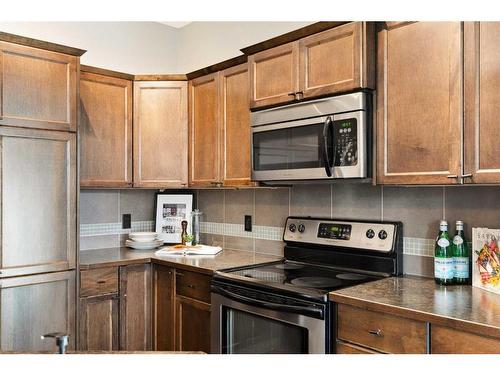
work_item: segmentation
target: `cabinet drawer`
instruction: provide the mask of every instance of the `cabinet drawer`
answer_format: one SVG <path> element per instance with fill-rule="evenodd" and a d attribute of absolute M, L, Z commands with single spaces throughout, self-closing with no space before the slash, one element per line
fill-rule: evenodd
<path fill-rule="evenodd" d="M 103 268 L 80 271 L 80 297 L 93 296 L 110 293 L 114 293 L 118 292 L 118 267 L 111 267 L 107 268 Z"/>
<path fill-rule="evenodd" d="M 336 346 L 336 353 L 339 354 L 382 354 L 372 350 L 362 347 L 344 342 L 340 341 L 337 341 Z"/>
<path fill-rule="evenodd" d="M 176 290 L 177 294 L 199 300 L 210 304 L 210 285 L 211 277 L 209 276 L 193 272 L 181 270 L 176 270 Z"/>
<path fill-rule="evenodd" d="M 431 332 L 431 352 L 437 354 L 500 354 L 500 340 L 457 330 L 445 327 L 432 325 Z"/>
<path fill-rule="evenodd" d="M 387 314 L 365 310 L 341 304 L 338 307 L 338 339 L 362 345 L 378 351 L 389 353 L 426 353 L 426 328 L 425 323 L 416 321 Z"/>

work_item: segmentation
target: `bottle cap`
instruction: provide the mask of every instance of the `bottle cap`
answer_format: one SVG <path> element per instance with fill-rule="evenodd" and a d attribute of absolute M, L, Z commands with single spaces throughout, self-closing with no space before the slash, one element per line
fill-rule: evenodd
<path fill-rule="evenodd" d="M 441 220 L 440 223 L 440 230 L 447 230 L 448 225 L 447 221 L 443 220 Z"/>
<path fill-rule="evenodd" d="M 457 220 L 456 223 L 456 229 L 458 230 L 462 230 L 464 225 L 463 221 L 459 220 Z"/>

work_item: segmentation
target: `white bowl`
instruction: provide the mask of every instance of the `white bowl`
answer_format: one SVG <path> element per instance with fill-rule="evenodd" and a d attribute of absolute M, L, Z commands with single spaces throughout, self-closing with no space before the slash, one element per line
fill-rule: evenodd
<path fill-rule="evenodd" d="M 134 241 L 137 242 L 151 242 L 155 240 L 157 238 L 158 234 L 155 232 L 133 232 L 129 234 L 129 238 Z"/>
<path fill-rule="evenodd" d="M 151 242 L 140 242 L 128 240 L 125 241 L 126 246 L 137 250 L 150 250 L 154 249 L 163 245 L 163 241 L 161 240 L 155 240 Z"/>

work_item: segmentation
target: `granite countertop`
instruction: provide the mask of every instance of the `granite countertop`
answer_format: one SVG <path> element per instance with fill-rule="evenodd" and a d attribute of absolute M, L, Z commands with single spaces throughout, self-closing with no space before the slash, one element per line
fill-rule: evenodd
<path fill-rule="evenodd" d="M 433 279 L 418 277 L 406 276 L 387 278 L 331 292 L 329 300 L 382 312 L 386 312 L 432 323 L 438 324 L 479 334 L 483 334 L 500 338 L 500 295 L 479 289 L 468 285 L 443 287 L 436 284 Z"/>
<path fill-rule="evenodd" d="M 80 269 L 84 269 L 97 268 L 111 266 L 120 266 L 130 264 L 136 264 L 152 262 L 208 274 L 212 274 L 216 270 L 280 260 L 282 258 L 273 255 L 257 254 L 252 252 L 226 249 L 214 256 L 155 256 L 155 250 L 145 251 L 132 250 L 125 247 L 113 248 L 91 250 L 85 250 L 80 252 L 79 258 Z"/>

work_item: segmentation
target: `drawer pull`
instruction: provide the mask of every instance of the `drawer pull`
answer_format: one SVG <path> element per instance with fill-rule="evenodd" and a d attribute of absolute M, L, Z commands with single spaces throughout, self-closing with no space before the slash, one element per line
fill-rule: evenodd
<path fill-rule="evenodd" d="M 379 329 L 375 330 L 370 330 L 369 332 L 371 335 L 380 336 L 382 335 L 382 331 Z"/>
<path fill-rule="evenodd" d="M 104 284 L 107 282 L 104 280 L 99 280 L 98 279 L 97 284 Z"/>
<path fill-rule="evenodd" d="M 195 285 L 189 284 L 186 286 L 189 288 L 195 289 Z"/>

